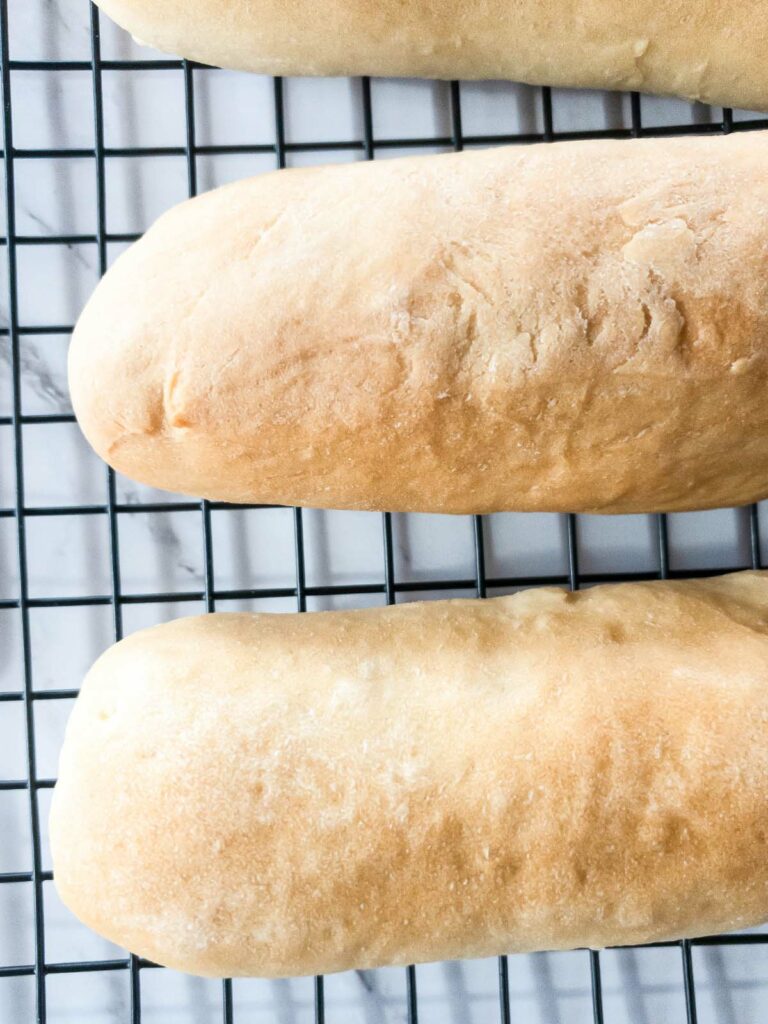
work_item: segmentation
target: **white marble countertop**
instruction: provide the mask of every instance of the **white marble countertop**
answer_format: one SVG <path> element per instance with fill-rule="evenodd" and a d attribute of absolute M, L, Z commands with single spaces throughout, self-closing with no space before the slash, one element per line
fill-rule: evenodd
<path fill-rule="evenodd" d="M 11 80 L 15 158 L 19 293 L 21 404 L 25 418 L 70 413 L 65 371 L 68 333 L 29 333 L 28 328 L 71 325 L 98 277 L 96 181 L 93 156 L 26 158 L 27 150 L 94 149 L 92 75 L 84 67 L 38 70 L 14 64 Z M 177 150 L 166 156 L 106 156 L 106 227 L 110 236 L 142 232 L 163 209 L 187 196 L 184 77 L 181 69 L 108 69 L 103 71 L 104 135 L 107 151 L 159 147 Z M 117 515 L 122 593 L 140 597 L 122 608 L 124 631 L 204 609 L 200 598 L 156 602 L 152 594 L 202 594 L 205 572 L 199 510 L 169 512 L 122 511 Z M 274 168 L 275 152 L 237 152 L 239 146 L 274 145 L 274 92 L 272 79 L 200 68 L 193 72 L 199 189 Z M 108 516 L 94 514 L 25 517 L 29 594 L 33 599 L 111 594 Z M 291 510 L 219 510 L 212 513 L 214 580 L 216 592 L 296 587 L 294 518 Z M 25 507 L 104 505 L 107 473 L 70 422 L 23 424 Z M 607 951 L 601 955 L 605 1020 L 613 1024 L 662 1024 L 686 1020 L 680 949 Z M 75 690 L 92 659 L 114 638 L 109 604 L 31 608 L 29 615 L 32 684 L 37 691 Z M 382 517 L 371 514 L 306 511 L 304 517 L 307 586 L 383 584 Z M 758 1024 L 768 1017 L 768 946 L 695 947 L 693 954 L 699 1021 L 703 1024 Z M 588 954 L 579 952 L 510 957 L 511 1020 L 531 1024 L 568 1024 L 592 1020 Z M 466 517 L 393 516 L 394 568 L 397 581 L 460 580 L 466 585 L 440 595 L 471 594 L 476 570 L 472 521 Z M 491 579 L 568 575 L 567 523 L 555 515 L 499 515 L 485 520 L 486 574 Z M 87 0 L 9 0 L 10 55 L 13 62 L 91 60 L 90 10 Z M 312 144 L 363 139 L 362 83 L 340 79 L 284 82 L 286 142 Z M 417 972 L 420 1022 L 489 1022 L 499 1020 L 496 961 L 420 966 Z M 373 81 L 371 92 L 375 139 L 424 138 L 420 152 L 440 150 L 428 140 L 451 137 L 450 87 L 441 83 Z M 657 572 L 659 567 L 657 520 L 642 516 L 610 518 L 579 516 L 576 529 L 580 572 L 593 577 L 625 571 Z M 671 568 L 696 570 L 750 565 L 750 519 L 747 511 L 728 510 L 668 517 Z M 128 971 L 49 974 L 46 984 L 49 1022 L 114 1022 L 130 1020 Z M 407 1020 L 404 970 L 344 973 L 326 980 L 326 1021 L 352 1024 Z M 461 84 L 463 134 L 475 137 L 542 131 L 541 91 L 502 83 Z M 205 1024 L 222 1019 L 221 985 L 160 970 L 141 970 L 142 1024 Z M 0 692 L 22 688 L 21 614 L 11 604 L 19 595 L 16 519 L 0 514 Z M 314 1020 L 313 982 L 235 981 L 233 988 L 235 1022 L 291 1024 Z M 55 964 L 126 956 L 72 919 L 47 880 L 44 884 L 45 961 Z M 0 884 L 0 967 L 34 963 L 32 884 Z M 630 126 L 629 98 L 558 90 L 552 94 L 555 130 Z M 28 798 L 25 790 L 0 790 L 0 872 L 29 872 L 32 864 Z M 54 779 L 62 732 L 73 701 L 65 697 L 33 702 L 38 779 Z M 10 342 L 0 338 L 0 512 L 15 505 Z M 0 780 L 27 778 L 23 702 L 3 700 L 0 704 Z M 717 121 L 722 112 L 677 101 L 643 98 L 642 115 L 645 126 Z M 34 978 L 0 976 L 0 1021 L 21 1024 L 34 1020 Z M 105 62 L 158 58 L 102 17 L 102 57 Z M 289 165 L 364 158 L 360 147 L 320 150 L 310 147 L 287 153 Z M 218 609 L 295 610 L 296 597 L 219 598 Z M 117 501 L 127 507 L 176 499 L 118 478 Z M 308 597 L 308 609 L 381 603 L 382 593 Z M 51 789 L 39 791 L 42 867 L 50 869 L 45 823 Z M 7 326 L 6 251 L 1 248 L 0 321 Z M 431 591 L 400 593 L 399 600 L 439 596 Z M 107 253 L 112 260 L 126 243 L 110 240 Z M 45 244 L 51 235 L 71 236 L 67 244 Z M 377 159 L 401 152 L 391 147 L 376 150 Z M 768 538 L 765 508 L 758 523 Z"/>

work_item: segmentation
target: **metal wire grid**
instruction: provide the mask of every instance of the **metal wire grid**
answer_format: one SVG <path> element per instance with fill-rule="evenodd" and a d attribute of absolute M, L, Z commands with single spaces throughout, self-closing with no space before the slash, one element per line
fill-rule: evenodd
<path fill-rule="evenodd" d="M 670 568 L 666 516 L 657 516 L 657 571 L 589 574 L 579 572 L 577 516 L 566 516 L 568 569 L 564 575 L 486 577 L 482 517 L 474 517 L 475 579 L 398 581 L 395 577 L 391 515 L 382 514 L 383 580 L 362 584 L 311 587 L 306 585 L 302 510 L 293 509 L 295 587 L 216 590 L 210 511 L 233 507 L 223 503 L 182 501 L 125 505 L 117 502 L 114 471 L 105 470 L 105 502 L 91 505 L 29 507 L 25 506 L 22 426 L 74 422 L 72 414 L 26 415 L 22 414 L 19 339 L 25 335 L 68 334 L 72 325 L 25 326 L 19 322 L 17 253 L 20 246 L 43 244 L 95 244 L 101 274 L 107 269 L 107 243 L 132 241 L 137 235 L 109 233 L 106 214 L 105 159 L 109 157 L 185 156 L 190 196 L 197 192 L 197 157 L 204 154 L 271 153 L 282 168 L 289 152 L 349 150 L 373 160 L 377 150 L 445 146 L 460 150 L 467 144 L 523 143 L 594 137 L 613 138 L 711 133 L 768 128 L 766 117 L 737 121 L 726 108 L 717 122 L 647 128 L 642 125 L 640 95 L 631 94 L 631 128 L 554 132 L 551 89 L 542 87 L 543 132 L 471 137 L 462 131 L 460 82 L 450 83 L 451 129 L 450 137 L 374 139 L 370 79 L 362 79 L 363 137 L 357 141 L 286 143 L 282 79 L 274 78 L 273 95 L 276 131 L 274 144 L 197 146 L 193 79 L 197 64 L 178 60 L 106 61 L 101 58 L 99 11 L 90 6 L 90 61 L 15 61 L 10 58 L 8 0 L 0 0 L 0 55 L 3 109 L 4 196 L 8 236 L 0 240 L 7 248 L 9 321 L 0 331 L 11 343 L 12 416 L 0 418 L 0 426 L 10 426 L 14 437 L 15 505 L 0 509 L 0 517 L 16 520 L 19 598 L 0 600 L 0 609 L 19 609 L 24 675 L 20 691 L 0 692 L 0 701 L 23 702 L 27 774 L 25 779 L 0 779 L 0 791 L 26 790 L 32 841 L 32 870 L 0 874 L 0 883 L 30 882 L 34 891 L 35 956 L 32 965 L 0 965 L 0 977 L 35 976 L 36 1021 L 46 1023 L 46 979 L 48 975 L 101 971 L 128 971 L 130 976 L 130 1022 L 141 1024 L 141 971 L 157 966 L 132 955 L 122 959 L 50 963 L 46 961 L 43 884 L 53 876 L 42 868 L 38 792 L 53 787 L 55 779 L 39 777 L 36 764 L 34 701 L 74 698 L 76 689 L 34 690 L 29 612 L 31 608 L 108 605 L 112 610 L 114 638 L 122 637 L 122 609 L 125 604 L 200 601 L 212 612 L 217 599 L 294 597 L 298 611 L 305 611 L 308 595 L 383 594 L 390 605 L 403 592 L 474 589 L 482 599 L 490 588 L 560 583 L 575 589 L 592 582 L 711 574 L 711 569 L 676 574 Z M 205 571 L 203 591 L 122 594 L 117 518 L 123 513 L 194 511 L 199 511 Z M 64 515 L 107 516 L 110 542 L 111 592 L 83 597 L 31 597 L 28 589 L 26 519 Z M 11 70 L 48 71 L 89 70 L 93 81 L 94 149 L 17 149 L 13 143 Z M 185 147 L 106 148 L 104 141 L 102 70 L 178 70 L 184 75 L 186 139 Z M 21 236 L 15 228 L 15 181 L 17 161 L 52 158 L 93 158 L 96 179 L 97 229 L 96 235 Z M 680 947 L 687 1024 L 698 1022 L 691 945 L 768 944 L 768 935 L 743 934 L 652 945 Z M 594 1023 L 602 1024 L 604 1016 L 599 952 L 588 952 Z M 498 957 L 499 1021 L 509 1024 L 515 1019 L 510 1002 L 508 959 Z M 406 967 L 407 1016 L 410 1024 L 418 1024 L 417 970 Z M 760 567 L 760 542 L 757 506 L 749 510 L 751 566 Z M 224 1024 L 235 1024 L 232 981 L 222 982 L 221 1012 Z M 324 982 L 317 976 L 314 986 L 315 1024 L 325 1023 Z"/>

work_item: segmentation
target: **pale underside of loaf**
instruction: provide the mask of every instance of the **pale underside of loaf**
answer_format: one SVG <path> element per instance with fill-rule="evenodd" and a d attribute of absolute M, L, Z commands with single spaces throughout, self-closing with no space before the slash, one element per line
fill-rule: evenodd
<path fill-rule="evenodd" d="M 478 79 L 510 79 L 536 84 L 644 91 L 677 95 L 710 103 L 754 109 L 768 108 L 768 72 L 764 58 L 768 36 L 768 11 L 762 0 L 722 3 L 711 0 L 638 0 L 623 4 L 613 0 L 578 0 L 574 3 L 551 0 L 477 0 L 419 0 L 405 4 L 397 0 L 196 0 L 98 0 L 100 6 L 137 38 L 160 49 L 211 64 L 271 74 L 296 75 L 370 75 Z"/>
<path fill-rule="evenodd" d="M 75 411 L 87 437 L 102 456 L 125 475 L 170 490 L 229 501 L 456 513 L 519 510 L 631 512 L 675 510 L 743 504 L 768 496 L 768 133 L 726 137 L 568 143 L 279 172 L 224 187 L 170 210 L 119 259 L 100 284 L 77 325 L 70 353 L 70 383 Z"/>
<path fill-rule="evenodd" d="M 51 816 L 54 876 L 61 898 L 85 922 L 115 942 L 161 963 L 202 975 L 291 975 L 527 950 L 635 943 L 744 928 L 768 917 L 768 574 L 747 572 L 712 580 L 616 585 L 573 594 L 548 588 L 493 600 L 425 603 L 352 612 L 299 615 L 217 615 L 185 619 L 135 634 L 106 653 L 89 673 L 68 726 Z"/>

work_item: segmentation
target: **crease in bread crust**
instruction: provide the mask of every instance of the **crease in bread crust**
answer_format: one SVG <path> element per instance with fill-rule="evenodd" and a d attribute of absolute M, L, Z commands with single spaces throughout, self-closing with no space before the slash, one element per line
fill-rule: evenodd
<path fill-rule="evenodd" d="M 600 586 L 575 594 L 549 587 L 486 601 L 439 601 L 357 611 L 284 615 L 217 614 L 184 619 L 134 634 L 102 655 L 86 678 L 67 728 L 50 822 L 55 884 L 64 903 L 87 924 L 118 944 L 162 964 L 205 976 L 287 976 L 529 950 L 632 944 L 725 932 L 768 919 L 768 572 L 744 572 L 718 578 Z"/>
<path fill-rule="evenodd" d="M 747 504 L 768 495 L 768 184 L 764 172 L 768 133 L 726 137 L 568 143 L 279 172 L 230 185 L 185 203 L 166 214 L 108 271 L 79 320 L 70 351 L 70 382 L 75 412 L 92 446 L 120 472 L 154 486 L 219 500 L 348 508 L 457 513 L 522 510 L 627 512 L 668 511 Z"/>

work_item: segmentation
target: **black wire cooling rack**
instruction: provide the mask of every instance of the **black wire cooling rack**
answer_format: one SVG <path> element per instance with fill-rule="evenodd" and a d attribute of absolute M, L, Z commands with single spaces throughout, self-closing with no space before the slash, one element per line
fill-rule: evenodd
<path fill-rule="evenodd" d="M 39 792 L 53 787 L 55 779 L 40 777 L 37 767 L 34 702 L 72 699 L 76 689 L 34 689 L 30 608 L 108 605 L 111 609 L 114 639 L 122 637 L 122 609 L 127 604 L 201 602 L 212 612 L 218 599 L 295 598 L 297 610 L 305 611 L 308 596 L 380 594 L 393 604 L 398 593 L 472 589 L 481 598 L 491 589 L 559 583 L 573 588 L 599 581 L 710 575 L 713 569 L 671 571 L 666 516 L 656 516 L 657 571 L 587 574 L 579 572 L 576 516 L 566 516 L 568 570 L 562 575 L 486 577 L 483 519 L 474 517 L 474 578 L 404 581 L 395 579 L 391 515 L 382 514 L 382 579 L 368 583 L 333 586 L 306 585 L 302 510 L 293 509 L 295 586 L 225 590 L 216 588 L 210 512 L 232 507 L 222 503 L 184 501 L 119 504 L 113 471 L 105 469 L 105 501 L 101 504 L 26 506 L 22 427 L 75 422 L 68 414 L 27 415 L 22 412 L 20 342 L 21 336 L 69 334 L 73 325 L 25 326 L 19 319 L 17 253 L 24 246 L 94 244 L 101 274 L 107 269 L 107 243 L 134 241 L 137 235 L 111 233 L 107 227 L 105 158 L 185 156 L 190 196 L 197 192 L 197 157 L 218 154 L 274 154 L 277 167 L 284 167 L 288 152 L 360 151 L 370 160 L 382 149 L 410 149 L 541 142 L 578 138 L 611 138 L 732 132 L 768 128 L 766 118 L 735 119 L 727 108 L 716 121 L 644 127 L 639 94 L 631 94 L 631 127 L 588 131 L 554 131 L 552 91 L 542 88 L 543 131 L 532 133 L 475 136 L 462 133 L 461 83 L 450 82 L 451 134 L 440 138 L 374 138 L 370 79 L 360 80 L 363 134 L 358 140 L 301 143 L 286 142 L 282 78 L 273 79 L 275 139 L 271 145 L 196 145 L 194 74 L 199 65 L 179 60 L 102 60 L 99 11 L 90 7 L 90 61 L 12 60 L 7 0 L 0 0 L 0 48 L 3 112 L 4 198 L 8 233 L 0 242 L 7 247 L 8 324 L 0 329 L 0 337 L 10 341 L 12 416 L 0 418 L 0 426 L 10 427 L 14 441 L 15 505 L 0 509 L 0 517 L 15 520 L 19 597 L 0 600 L 0 609 L 19 610 L 24 671 L 19 690 L 0 692 L 0 701 L 23 703 L 27 776 L 22 779 L 0 779 L 0 791 L 19 790 L 27 793 L 32 842 L 32 870 L 0 874 L 0 883 L 29 883 L 34 893 L 34 964 L 0 965 L 0 978 L 34 976 L 37 1022 L 47 1022 L 46 979 L 51 975 L 124 970 L 130 975 L 130 1023 L 140 1024 L 142 1013 L 142 972 L 157 966 L 134 956 L 108 960 L 48 962 L 42 885 L 52 877 L 42 866 Z M 178 512 L 199 512 L 205 574 L 203 591 L 122 593 L 118 519 L 124 513 Z M 111 592 L 82 597 L 30 596 L 28 581 L 28 518 L 62 516 L 106 516 L 109 528 Z M 160 70 L 183 75 L 187 143 L 182 147 L 109 148 L 105 145 L 102 76 L 103 71 Z M 14 146 L 14 118 L 11 71 L 54 71 L 89 71 L 93 85 L 94 148 L 21 149 Z M 27 160 L 93 158 L 97 207 L 96 234 L 25 236 L 16 231 L 16 180 Z M 687 1024 L 698 1024 L 691 947 L 768 943 L 768 934 L 741 934 L 654 945 L 679 947 Z M 511 1006 L 507 956 L 498 958 L 498 1021 L 508 1024 L 517 1019 Z M 604 1020 L 600 953 L 590 952 L 592 1019 L 598 1024 Z M 745 519 L 752 567 L 761 567 L 758 508 L 750 508 Z M 409 1024 L 418 1023 L 417 968 L 406 967 L 406 1007 Z M 222 982 L 221 1018 L 225 1024 L 234 1024 L 236 1018 L 231 980 Z M 324 981 L 318 976 L 314 983 L 315 1024 L 325 1023 Z"/>

